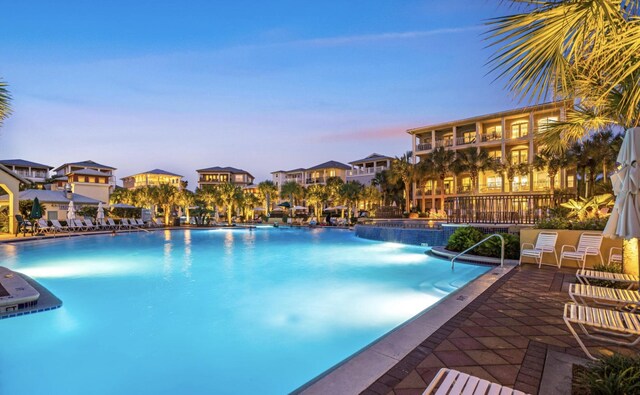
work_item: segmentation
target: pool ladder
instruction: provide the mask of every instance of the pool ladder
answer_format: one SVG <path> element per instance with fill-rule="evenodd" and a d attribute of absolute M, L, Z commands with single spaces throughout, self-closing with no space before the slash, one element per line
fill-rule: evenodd
<path fill-rule="evenodd" d="M 451 269 L 454 270 L 454 263 L 457 258 L 469 251 L 482 244 L 488 240 L 494 237 L 500 238 L 501 242 L 501 255 L 500 266 L 503 267 L 504 265 L 504 260 L 505 244 L 504 237 L 501 235 L 496 233 L 489 236 L 480 241 L 472 246 L 468 248 L 451 259 Z"/>

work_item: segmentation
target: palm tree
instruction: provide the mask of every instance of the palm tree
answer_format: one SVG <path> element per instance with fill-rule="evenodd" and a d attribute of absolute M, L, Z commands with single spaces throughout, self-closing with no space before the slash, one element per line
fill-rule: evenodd
<path fill-rule="evenodd" d="M 374 185 L 371 185 L 364 187 L 361 197 L 364 203 L 365 210 L 370 210 L 374 208 L 374 205 L 379 203 L 381 198 L 381 193 L 379 189 Z"/>
<path fill-rule="evenodd" d="M 276 185 L 270 180 L 266 180 L 258 184 L 258 191 L 263 200 L 264 207 L 266 215 L 269 215 L 271 211 L 271 203 L 274 197 L 277 197 L 278 189 Z"/>
<path fill-rule="evenodd" d="M 177 203 L 179 189 L 173 185 L 165 183 L 163 183 L 155 187 L 155 203 L 163 208 L 165 224 L 169 224 L 169 221 L 172 207 Z"/>
<path fill-rule="evenodd" d="M 262 201 L 260 197 L 253 193 L 244 191 L 243 190 L 238 201 L 238 205 L 242 211 L 242 215 L 245 220 L 252 220 L 253 216 L 254 208 Z"/>
<path fill-rule="evenodd" d="M 185 212 L 186 218 L 186 224 L 190 223 L 190 207 L 194 205 L 195 201 L 195 194 L 187 189 L 183 189 L 178 192 L 176 199 L 176 204 L 183 208 Z"/>
<path fill-rule="evenodd" d="M 437 177 L 437 175 L 432 165 L 432 159 L 430 155 L 420 160 L 416 165 L 416 179 L 418 183 L 422 188 L 421 193 L 421 211 L 424 212 L 426 211 L 426 203 L 427 181 Z"/>
<path fill-rule="evenodd" d="M 354 205 L 356 205 L 361 196 L 362 192 L 364 188 L 364 185 L 356 181 L 351 181 L 342 185 L 340 189 L 340 196 L 344 205 L 348 206 L 349 220 L 352 216 L 352 209 Z M 344 218 L 344 208 L 342 211 L 342 218 Z"/>
<path fill-rule="evenodd" d="M 319 219 L 322 213 L 322 207 L 328 199 L 327 189 L 324 185 L 320 184 L 313 184 L 307 188 L 306 195 L 306 203 L 314 208 L 314 215 Z"/>
<path fill-rule="evenodd" d="M 599 163 L 602 168 L 602 177 L 604 182 L 607 182 L 608 178 L 608 170 L 615 166 L 616 155 L 620 148 L 622 136 L 618 134 L 614 134 L 610 129 L 594 133 L 590 138 L 591 155 L 596 162 Z"/>
<path fill-rule="evenodd" d="M 344 182 L 340 177 L 335 176 L 333 177 L 328 177 L 325 183 L 328 201 L 333 205 L 337 205 L 340 198 L 340 189 Z"/>
<path fill-rule="evenodd" d="M 537 170 L 546 170 L 549 181 L 549 187 L 551 207 L 554 207 L 554 200 L 555 180 L 556 176 L 560 170 L 568 165 L 569 161 L 567 155 L 555 152 L 544 148 L 540 153 L 535 156 L 532 165 Z"/>
<path fill-rule="evenodd" d="M 285 199 L 289 199 L 290 209 L 292 214 L 295 210 L 293 209 L 296 204 L 295 199 L 298 198 L 302 198 L 304 195 L 304 190 L 301 185 L 294 181 L 288 181 L 282 184 L 280 195 L 281 193 L 281 198 Z"/>
<path fill-rule="evenodd" d="M 412 153 L 409 151 L 404 154 L 400 157 L 395 157 L 393 160 L 389 169 L 389 175 L 392 182 L 402 183 L 404 187 L 405 206 L 403 211 L 409 211 L 411 207 L 411 185 L 415 178 L 416 174 L 414 165 L 412 162 Z"/>
<path fill-rule="evenodd" d="M 116 187 L 111 194 L 109 198 L 111 204 L 120 204 L 135 205 L 135 200 L 134 191 L 132 190 L 120 187 Z"/>
<path fill-rule="evenodd" d="M 478 194 L 478 187 L 477 183 L 480 172 L 492 168 L 494 163 L 492 158 L 490 158 L 487 152 L 482 150 L 478 151 L 479 150 L 473 147 L 462 150 L 456 151 L 456 158 L 452 166 L 453 170 L 457 173 L 469 173 L 473 193 Z"/>
<path fill-rule="evenodd" d="M 599 130 L 611 124 L 617 124 L 625 128 L 637 126 L 640 121 L 640 63 L 637 56 L 637 45 L 640 34 L 640 26 L 637 22 L 640 1 L 562 0 L 514 0 L 514 3 L 526 3 L 525 12 L 496 18 L 490 22 L 490 38 L 497 51 L 489 61 L 497 75 L 507 79 L 507 88 L 522 98 L 528 98 L 534 101 L 545 101 L 549 97 L 575 102 L 575 107 L 567 111 L 565 121 L 553 122 L 541 131 L 544 144 L 553 151 L 562 151 L 581 139 L 591 130 Z"/>
<path fill-rule="evenodd" d="M 571 165 L 576 166 L 576 172 L 578 177 L 577 182 L 577 186 L 578 196 L 586 196 L 589 191 L 588 190 L 586 172 L 590 159 L 586 153 L 584 145 L 580 142 L 574 142 L 566 152 L 568 161 Z"/>
<path fill-rule="evenodd" d="M 205 185 L 201 188 L 196 189 L 196 199 L 204 204 L 206 210 L 210 210 L 212 212 L 217 210 L 217 206 L 219 201 L 219 187 L 212 185 Z M 205 214 L 200 218 L 204 220 Z"/>
<path fill-rule="evenodd" d="M 218 184 L 218 201 L 225 209 L 227 220 L 228 225 L 232 224 L 233 211 L 233 207 L 240 201 L 242 194 L 242 189 L 237 185 L 233 184 L 229 182 Z"/>
<path fill-rule="evenodd" d="M 432 152 L 431 157 L 431 162 L 430 164 L 433 170 L 440 180 L 441 186 L 441 210 L 444 210 L 445 190 L 444 181 L 448 173 L 452 171 L 453 164 L 455 160 L 455 154 L 452 150 L 448 150 L 444 147 L 438 147 Z"/>
<path fill-rule="evenodd" d="M 7 85 L 4 81 L 0 81 L 0 127 L 4 119 L 8 118 L 11 113 L 10 100 L 11 102 L 11 96 L 8 90 L 6 89 Z"/>

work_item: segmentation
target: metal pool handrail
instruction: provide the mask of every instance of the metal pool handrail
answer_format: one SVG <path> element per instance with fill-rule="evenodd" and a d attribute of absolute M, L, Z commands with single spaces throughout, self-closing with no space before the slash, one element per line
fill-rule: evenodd
<path fill-rule="evenodd" d="M 454 262 L 457 258 L 481 244 L 490 239 L 494 237 L 496 237 L 500 238 L 501 242 L 501 261 L 500 266 L 503 267 L 504 265 L 504 258 L 505 244 L 504 237 L 501 235 L 496 233 L 489 236 L 480 241 L 472 246 L 468 248 L 451 259 L 451 268 L 453 271 L 454 267 Z"/>

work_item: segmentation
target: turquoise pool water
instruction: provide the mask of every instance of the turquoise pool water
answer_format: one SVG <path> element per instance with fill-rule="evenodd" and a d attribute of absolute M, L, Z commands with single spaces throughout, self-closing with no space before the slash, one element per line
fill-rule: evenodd
<path fill-rule="evenodd" d="M 292 391 L 489 269 L 485 267 L 458 263 L 454 273 L 447 262 L 425 256 L 423 248 L 359 239 L 346 230 L 266 228 L 254 230 L 194 230 L 79 237 L 35 243 L 0 244 L 0 264 L 25 273 L 39 281 L 65 302 L 61 309 L 0 321 L 0 394 L 238 394 L 247 393 L 280 394 Z"/>

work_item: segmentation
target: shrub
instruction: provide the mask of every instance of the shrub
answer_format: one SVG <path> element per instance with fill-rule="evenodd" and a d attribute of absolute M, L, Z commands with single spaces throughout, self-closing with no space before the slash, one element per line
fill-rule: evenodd
<path fill-rule="evenodd" d="M 482 232 L 475 228 L 471 227 L 460 227 L 449 237 L 446 249 L 456 252 L 461 252 L 479 242 L 484 236 Z"/>
<path fill-rule="evenodd" d="M 571 229 L 576 230 L 604 230 L 607 222 L 608 218 L 590 218 L 580 221 L 576 221 L 571 223 Z"/>
<path fill-rule="evenodd" d="M 479 245 L 474 251 L 475 254 L 483 256 L 500 258 L 501 254 L 501 239 L 494 237 Z M 519 259 L 520 253 L 520 240 L 518 236 L 510 234 L 503 233 L 500 235 L 504 238 L 505 244 L 505 259 Z"/>
<path fill-rule="evenodd" d="M 605 357 L 599 361 L 591 364 L 585 369 L 580 371 L 576 374 L 575 381 L 578 389 L 580 393 L 601 395 L 608 394 L 640 394 L 640 357 L 631 357 L 614 354 L 613 356 Z"/>
<path fill-rule="evenodd" d="M 582 220 L 573 220 L 573 221 L 563 217 L 553 217 L 539 221 L 534 227 L 538 229 L 560 229 L 583 230 L 603 230 L 607 222 L 607 218 L 599 218 L 595 217 Z"/>
<path fill-rule="evenodd" d="M 565 218 L 561 217 L 551 217 L 553 218 L 544 219 L 535 224 L 535 228 L 540 229 L 571 229 L 571 221 Z"/>

